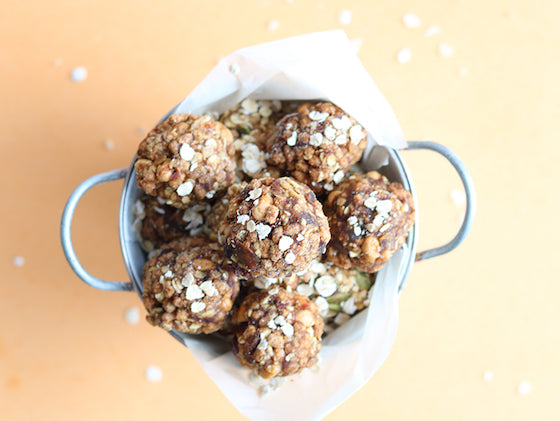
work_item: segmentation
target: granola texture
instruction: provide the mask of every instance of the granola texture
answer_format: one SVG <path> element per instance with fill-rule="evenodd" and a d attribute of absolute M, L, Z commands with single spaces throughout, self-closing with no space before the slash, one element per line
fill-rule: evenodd
<path fill-rule="evenodd" d="M 173 329 L 193 334 L 210 333 L 220 330 L 231 313 L 232 307 L 239 290 L 239 279 L 234 268 L 225 259 L 222 247 L 204 235 L 188 237 L 165 244 L 154 257 L 147 261 L 144 267 L 143 284 L 143 299 L 147 312 L 147 319 L 149 323 L 167 330 Z"/>
<path fill-rule="evenodd" d="M 306 184 L 319 194 L 333 189 L 333 185 L 341 181 L 346 171 L 360 159 L 366 145 L 367 133 L 365 129 L 338 107 L 331 103 L 305 103 L 300 106 L 296 113 L 288 115 L 281 120 L 266 141 L 266 149 L 269 155 L 267 161 L 269 165 L 280 169 L 297 180 Z"/>
<path fill-rule="evenodd" d="M 325 323 L 325 332 L 331 331 L 338 326 L 343 324 L 360 311 L 369 306 L 370 298 L 370 292 L 375 280 L 375 276 L 355 269 L 343 269 L 327 261 L 313 261 L 305 274 L 299 277 L 299 283 L 296 288 L 296 292 L 311 299 L 315 302 Z"/>
<path fill-rule="evenodd" d="M 138 186 L 150 195 L 163 199 L 166 204 L 180 208 L 185 208 L 194 203 L 207 201 L 226 190 L 234 181 L 234 173 L 235 165 L 232 133 L 222 124 L 213 120 L 208 116 L 181 113 L 174 114 L 151 130 L 139 146 L 137 160 L 135 164 Z"/>
<path fill-rule="evenodd" d="M 330 238 L 328 223 L 321 206 L 314 194 L 308 187 L 288 177 L 253 179 L 229 204 L 227 216 L 219 227 L 219 240 L 225 247 L 226 255 L 252 276 L 285 277 L 304 270 L 312 260 L 322 255 Z"/>
<path fill-rule="evenodd" d="M 317 359 L 317 355 L 321 347 L 321 338 L 323 330 L 323 321 L 315 304 L 307 298 L 274 286 L 270 289 L 250 294 L 234 312 L 232 318 L 235 333 L 233 351 L 242 366 L 255 370 L 261 377 L 266 378 L 296 374 L 305 368 L 314 365 Z"/>
<path fill-rule="evenodd" d="M 218 241 L 219 233 L 219 228 L 221 224 L 226 218 L 231 200 L 239 194 L 247 186 L 247 182 L 238 182 L 229 187 L 225 195 L 214 204 L 210 210 L 207 220 L 208 232 L 209 237 L 214 241 Z"/>
<path fill-rule="evenodd" d="M 387 178 L 375 171 L 364 174 L 353 174 L 342 182 L 329 194 L 323 208 L 329 220 L 332 238 L 327 248 L 326 258 L 339 267 L 347 269 L 354 267 L 366 272 L 372 273 L 378 271 L 403 244 L 409 231 L 413 225 L 415 212 L 411 194 L 398 182 L 389 182 Z"/>
<path fill-rule="evenodd" d="M 283 114 L 283 105 L 281 101 L 255 100 L 251 98 L 247 98 L 233 108 L 223 113 L 220 117 L 220 121 L 233 132 L 233 143 L 235 151 L 235 158 L 237 165 L 237 178 L 241 180 L 247 177 L 252 177 L 258 172 L 266 167 L 266 157 L 264 149 L 264 142 L 274 128 L 276 124 Z"/>
<path fill-rule="evenodd" d="M 180 209 L 167 205 L 161 198 L 145 195 L 140 199 L 141 205 L 138 205 L 143 211 L 140 224 L 140 235 L 144 242 L 144 247 L 149 251 L 155 248 L 159 248 L 163 244 L 182 238 L 189 235 L 196 235 L 200 233 L 204 230 L 206 216 L 210 210 L 210 205 L 207 203 L 201 203 L 195 204 L 186 209 Z"/>

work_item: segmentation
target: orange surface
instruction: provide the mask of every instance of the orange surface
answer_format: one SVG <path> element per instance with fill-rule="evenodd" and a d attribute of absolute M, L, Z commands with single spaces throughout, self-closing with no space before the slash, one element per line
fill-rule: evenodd
<path fill-rule="evenodd" d="M 475 224 L 467 241 L 451 254 L 416 264 L 401 300 L 399 332 L 390 357 L 368 384 L 331 414 L 327 420 L 369 419 L 390 420 L 557 420 L 560 414 L 559 233 L 556 214 L 559 207 L 557 164 L 560 158 L 558 141 L 560 52 L 560 3 L 554 0 L 467 1 L 391 2 L 282 0 L 197 2 L 173 1 L 3 1 L 0 10 L 0 136 L 2 149 L 1 190 L 0 375 L 0 419 L 9 420 L 244 419 L 221 394 L 186 350 L 167 334 L 144 323 L 127 325 L 122 314 L 130 306 L 142 306 L 136 294 L 101 292 L 84 285 L 66 265 L 59 243 L 59 221 L 66 199 L 79 182 L 96 173 L 128 166 L 141 136 L 138 128 L 148 128 L 194 88 L 220 58 L 240 47 L 302 33 L 343 27 L 351 38 L 361 38 L 360 58 L 392 105 L 409 139 L 433 138 L 454 150 L 470 169 L 478 190 L 479 204 Z M 77 208 L 73 233 L 77 252 L 87 269 L 104 279 L 127 280 L 118 245 L 117 221 L 120 181 L 91 190 Z M 427 152 L 405 152 L 420 197 L 420 249 L 446 242 L 458 226 L 462 211 L 451 203 L 450 192 L 461 185 L 444 160 Z M 163 381 L 149 384 L 143 373 L 148 364 L 163 368 Z M 423 20 L 420 29 L 406 29 L 400 20 L 406 12 L 414 12 Z M 69 72 L 79 64 L 88 68 L 88 79 L 81 83 L 71 82 Z M 405 46 L 414 53 L 409 64 L 396 63 L 396 53 Z M 454 46 L 454 56 L 443 59 L 436 50 L 442 41 Z M 351 25 L 340 25 L 337 17 L 342 7 L 353 11 Z M 441 34 L 426 38 L 422 33 L 429 24 L 441 26 Z M 516 390 L 524 379 L 532 384 L 532 393 L 522 396 Z M 11 259 L 22 255 L 26 263 L 18 268 Z M 279 29 L 268 31 L 269 20 L 278 20 Z M 489 383 L 481 378 L 488 369 L 495 375 Z M 114 143 L 114 150 L 104 148 L 107 138 Z"/>

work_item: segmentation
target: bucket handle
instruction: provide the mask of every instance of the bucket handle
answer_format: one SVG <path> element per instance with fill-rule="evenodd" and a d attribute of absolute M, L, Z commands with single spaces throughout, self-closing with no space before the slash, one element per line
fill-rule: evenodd
<path fill-rule="evenodd" d="M 118 291 L 132 291 L 133 287 L 131 282 L 115 282 L 102 280 L 92 275 L 84 269 L 77 256 L 72 245 L 71 232 L 71 226 L 76 206 L 84 194 L 91 188 L 99 184 L 120 179 L 125 178 L 129 168 L 124 168 L 95 175 L 85 180 L 73 191 L 66 204 L 61 219 L 60 234 L 62 247 L 67 260 L 74 272 L 87 284 L 93 287 L 101 290 Z"/>
<path fill-rule="evenodd" d="M 435 257 L 449 252 L 456 248 L 465 238 L 469 231 L 472 225 L 474 217 L 476 205 L 476 195 L 474 185 L 471 177 L 467 169 L 457 156 L 452 151 L 440 144 L 434 142 L 424 141 L 408 141 L 408 150 L 419 150 L 424 149 L 433 151 L 438 153 L 447 159 L 457 172 L 462 182 L 466 195 L 466 209 L 462 224 L 455 236 L 447 243 L 441 246 L 430 249 L 417 253 L 415 260 L 420 261 Z"/>

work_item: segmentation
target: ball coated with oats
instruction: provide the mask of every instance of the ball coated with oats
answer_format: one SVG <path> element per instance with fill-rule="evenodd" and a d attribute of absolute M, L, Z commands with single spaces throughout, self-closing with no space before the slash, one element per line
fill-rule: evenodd
<path fill-rule="evenodd" d="M 152 129 L 140 144 L 138 150 L 138 157 L 135 164 L 138 186 L 150 195 L 163 199 L 166 204 L 180 208 L 185 208 L 194 203 L 207 201 L 224 191 L 234 182 L 235 165 L 232 133 L 222 124 L 213 120 L 208 116 L 181 113 L 172 115 Z"/>
<path fill-rule="evenodd" d="M 308 187 L 289 177 L 254 179 L 235 197 L 230 202 L 226 218 L 221 224 L 219 230 L 219 240 L 225 247 L 226 254 L 251 276 L 285 277 L 304 270 L 312 260 L 322 255 L 330 238 L 328 223 L 321 206 L 314 194 Z"/>
<path fill-rule="evenodd" d="M 277 123 L 276 128 L 266 141 L 266 148 L 269 155 L 267 163 L 284 171 L 295 179 L 308 185 L 317 193 L 322 193 L 326 190 L 332 190 L 333 185 L 341 181 L 346 171 L 359 160 L 366 146 L 367 133 L 363 127 L 341 109 L 331 103 L 305 103 L 299 107 L 296 113 L 287 116 Z"/>
<path fill-rule="evenodd" d="M 323 321 L 315 304 L 307 298 L 275 286 L 269 289 L 250 294 L 233 313 L 232 321 L 234 326 L 234 340 L 233 351 L 242 366 L 255 370 L 261 377 L 266 378 L 296 374 L 305 368 L 314 365 L 317 359 L 317 355 L 321 347 L 321 337 L 323 330 Z"/>
<path fill-rule="evenodd" d="M 379 270 L 387 261 L 404 243 L 408 233 L 414 223 L 415 211 L 411 194 L 398 182 L 391 182 L 375 170 L 364 174 L 354 174 L 346 179 L 330 193 L 324 205 L 324 210 L 329 220 L 332 238 L 327 248 L 326 258 L 337 266 L 347 269 L 355 267 L 365 272 L 373 273 Z"/>
<path fill-rule="evenodd" d="M 220 330 L 231 313 L 232 307 L 239 290 L 239 280 L 234 267 L 227 262 L 223 253 L 223 247 L 205 236 L 201 235 L 196 237 L 188 237 L 163 245 L 156 255 L 145 263 L 143 277 L 143 299 L 147 312 L 147 319 L 149 323 L 167 330 L 173 329 L 193 334 L 203 333 L 208 334 Z"/>

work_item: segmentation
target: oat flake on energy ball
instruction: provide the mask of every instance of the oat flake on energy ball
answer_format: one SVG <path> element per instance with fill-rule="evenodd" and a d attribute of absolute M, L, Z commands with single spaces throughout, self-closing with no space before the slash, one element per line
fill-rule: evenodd
<path fill-rule="evenodd" d="M 211 111 L 221 113 L 233 107 L 249 96 L 254 99 L 303 100 L 322 100 L 334 103 L 359 122 L 368 131 L 368 145 L 364 154 L 367 158 L 375 143 L 401 149 L 407 145 L 394 113 L 357 57 L 344 31 L 337 30 L 300 36 L 241 49 L 223 59 L 173 112 L 191 112 L 201 114 Z M 249 371 L 238 364 L 228 344 L 223 345 L 209 338 L 202 340 L 184 335 L 182 339 L 207 373 L 236 408 L 251 420 L 277 420 L 291 418 L 302 420 L 320 419 L 324 417 L 365 384 L 388 356 L 395 337 L 398 317 L 398 288 L 402 263 L 408 258 L 410 251 L 399 250 L 379 273 L 371 299 L 370 310 L 362 312 L 331 333 L 324 339 L 317 370 L 305 370 L 262 399 L 249 382 Z M 338 58 L 325 67 L 324 58 L 334 56 Z M 343 352 L 338 344 L 344 343 Z"/>

